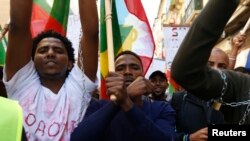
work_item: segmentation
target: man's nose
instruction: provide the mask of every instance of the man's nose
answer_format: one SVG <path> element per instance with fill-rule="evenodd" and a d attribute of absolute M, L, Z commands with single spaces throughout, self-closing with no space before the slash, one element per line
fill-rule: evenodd
<path fill-rule="evenodd" d="M 126 67 L 125 70 L 125 74 L 131 74 L 131 69 L 128 67 Z"/>
<path fill-rule="evenodd" d="M 50 48 L 47 53 L 48 56 L 54 56 L 54 52 L 52 48 Z"/>
<path fill-rule="evenodd" d="M 159 84 L 157 85 L 161 84 L 161 81 L 160 80 L 156 80 L 156 84 Z"/>

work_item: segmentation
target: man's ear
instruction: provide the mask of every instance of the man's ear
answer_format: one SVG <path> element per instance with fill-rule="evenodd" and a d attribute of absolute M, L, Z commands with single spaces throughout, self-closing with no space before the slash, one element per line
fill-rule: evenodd
<path fill-rule="evenodd" d="M 73 62 L 70 60 L 69 60 L 67 68 L 69 70 L 71 70 L 73 66 Z"/>

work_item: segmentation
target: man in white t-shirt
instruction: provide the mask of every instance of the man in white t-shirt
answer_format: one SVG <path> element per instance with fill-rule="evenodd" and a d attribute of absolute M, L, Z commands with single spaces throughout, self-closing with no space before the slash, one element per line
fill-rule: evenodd
<path fill-rule="evenodd" d="M 9 42 L 7 52 L 6 65 L 4 69 L 4 81 L 8 95 L 12 99 L 18 100 L 23 109 L 24 125 L 28 140 L 43 140 L 64 141 L 70 139 L 70 135 L 73 130 L 82 119 L 91 98 L 90 93 L 96 89 L 96 79 L 98 52 L 98 18 L 97 14 L 96 1 L 86 0 L 79 0 L 79 4 L 81 20 L 84 35 L 81 41 L 81 48 L 76 65 L 74 65 L 74 55 L 71 43 L 67 38 L 53 31 L 47 31 L 40 34 L 32 40 L 31 36 L 30 25 L 33 0 L 17 1 L 19 0 L 10 0 L 10 13 Z"/>

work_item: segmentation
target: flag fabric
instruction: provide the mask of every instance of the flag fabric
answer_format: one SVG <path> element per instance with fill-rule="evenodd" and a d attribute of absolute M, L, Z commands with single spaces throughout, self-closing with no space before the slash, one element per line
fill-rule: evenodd
<path fill-rule="evenodd" d="M 250 48 L 246 48 L 248 49 L 241 50 L 240 52 L 237 56 L 234 69 L 239 68 L 241 67 L 246 69 L 246 70 L 250 71 Z"/>
<path fill-rule="evenodd" d="M 168 79 L 169 86 L 168 87 L 168 95 L 171 99 L 172 98 L 172 94 L 173 95 L 175 91 L 178 91 L 182 89 L 182 87 L 174 81 L 171 75 L 171 73 L 170 69 L 167 69 L 166 71 L 166 75 Z"/>
<path fill-rule="evenodd" d="M 151 29 L 141 1 L 142 0 L 120 0 L 116 1 L 112 0 L 112 26 L 113 34 L 114 54 L 115 57 L 120 51 L 129 50 L 134 52 L 139 55 L 142 61 L 144 70 L 144 75 L 145 75 L 152 61 L 154 52 L 155 46 Z M 100 7 L 100 51 L 101 85 L 101 95 L 100 95 L 102 99 L 110 99 L 106 94 L 105 80 L 104 79 L 108 72 L 108 64 L 107 41 L 106 33 L 105 12 L 105 0 L 101 0 Z"/>
<path fill-rule="evenodd" d="M 0 42 L 0 66 L 4 66 L 5 62 L 6 52 L 7 45 L 7 41 L 5 37 L 4 36 Z M 2 29 L 3 30 L 1 26 L 0 27 L 0 33 L 2 33 Z"/>
<path fill-rule="evenodd" d="M 33 8 L 31 22 L 31 27 L 32 37 L 34 37 L 41 32 L 44 31 L 52 29 L 57 32 L 63 34 L 61 35 L 66 35 L 68 18 L 70 5 L 70 0 L 54 0 L 52 6 L 49 5 L 46 0 L 34 0 L 33 3 Z"/>

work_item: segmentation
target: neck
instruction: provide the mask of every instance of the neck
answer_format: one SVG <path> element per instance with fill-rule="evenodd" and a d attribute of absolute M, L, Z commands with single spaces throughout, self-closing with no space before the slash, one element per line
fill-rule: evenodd
<path fill-rule="evenodd" d="M 165 94 L 160 94 L 162 95 L 152 95 L 152 99 L 157 100 L 165 100 L 166 97 Z"/>
<path fill-rule="evenodd" d="M 58 79 L 44 79 L 40 78 L 41 82 L 41 84 L 45 87 L 46 87 L 52 91 L 53 93 L 57 94 L 63 85 L 65 81 L 66 78 Z"/>

